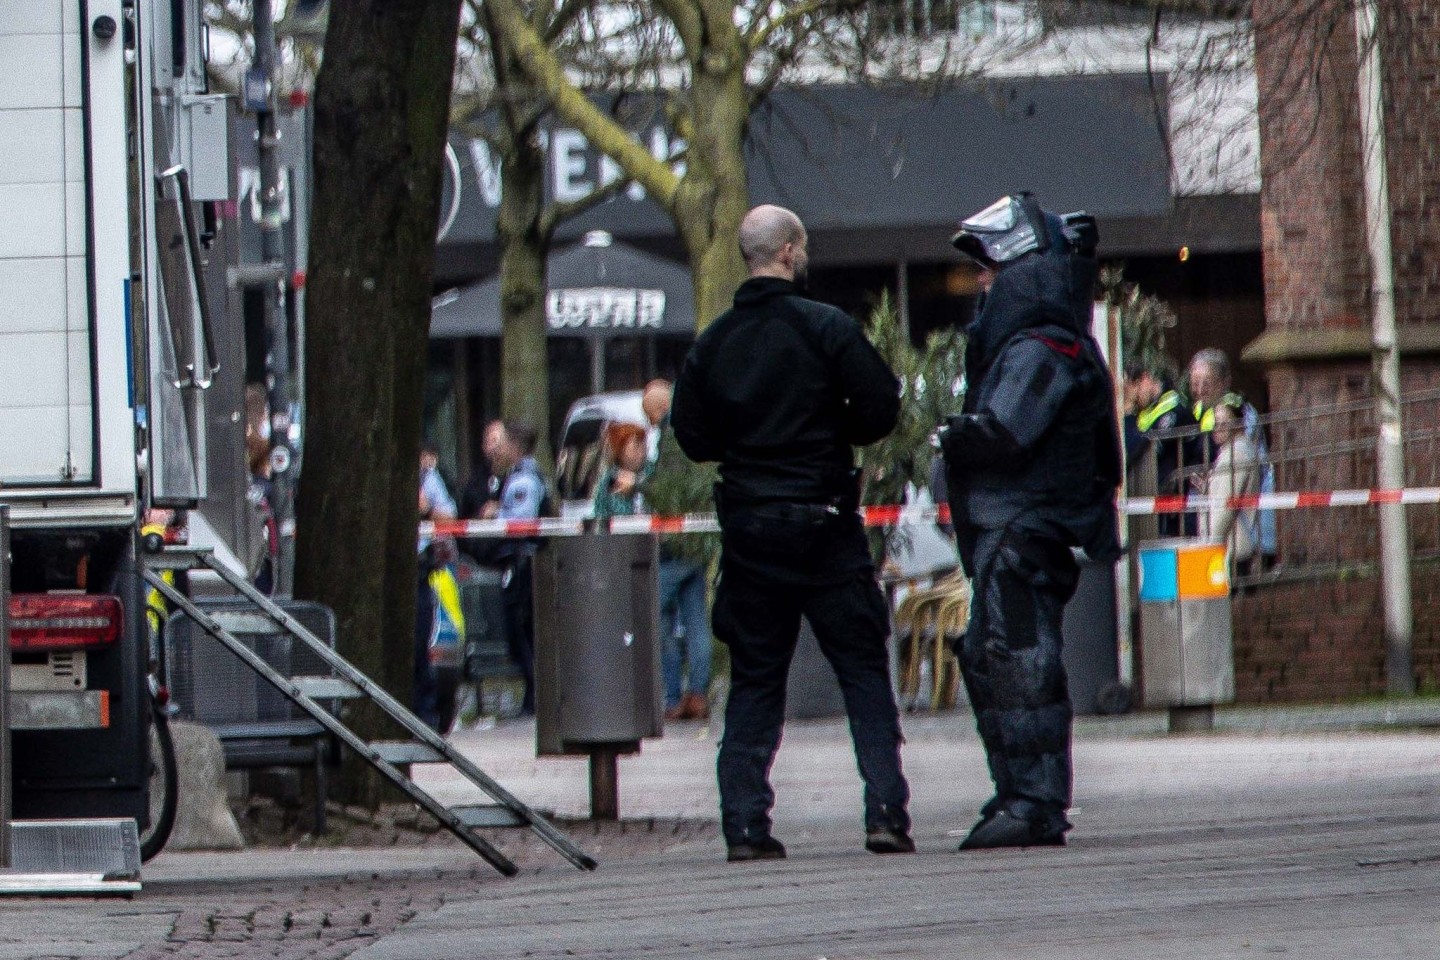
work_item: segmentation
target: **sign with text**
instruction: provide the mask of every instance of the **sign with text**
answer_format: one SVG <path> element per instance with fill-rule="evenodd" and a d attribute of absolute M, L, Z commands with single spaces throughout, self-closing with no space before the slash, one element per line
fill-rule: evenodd
<path fill-rule="evenodd" d="M 1045 78 L 1007 78 L 935 92 L 836 85 L 779 89 L 751 117 L 745 148 L 751 202 L 772 202 L 793 208 L 814 232 L 924 228 L 941 249 L 958 219 L 1017 189 L 1032 189 L 1050 209 L 1087 211 L 1102 218 L 1163 216 L 1171 209 L 1170 165 L 1157 116 L 1155 80 L 1139 73 Z M 492 245 L 501 193 L 500 157 L 488 138 L 473 131 L 452 131 L 450 145 L 456 159 L 445 184 L 447 210 L 453 202 L 456 216 L 442 246 Z M 621 170 L 579 131 L 557 121 L 540 135 L 545 148 L 544 190 L 548 199 L 572 203 L 624 178 Z M 631 184 L 558 229 L 561 240 L 599 229 L 636 241 L 675 236 L 673 221 L 638 184 Z M 656 158 L 683 164 L 686 143 L 666 125 L 664 109 L 631 96 L 620 115 L 635 141 Z"/>
<path fill-rule="evenodd" d="M 547 322 L 552 329 L 578 331 L 586 328 L 642 331 L 647 329 L 660 330 L 663 324 L 667 296 L 662 290 L 595 287 L 596 288 L 551 290 L 547 299 Z"/>

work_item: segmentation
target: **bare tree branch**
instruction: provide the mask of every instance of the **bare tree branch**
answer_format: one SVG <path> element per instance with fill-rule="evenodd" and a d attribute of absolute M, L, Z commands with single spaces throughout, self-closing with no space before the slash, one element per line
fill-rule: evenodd
<path fill-rule="evenodd" d="M 631 180 L 620 178 L 592 189 L 586 196 L 572 201 L 555 201 L 548 205 L 541 219 L 541 228 L 545 237 L 550 237 L 562 222 L 578 216 L 617 196 L 631 184 Z"/>
<path fill-rule="evenodd" d="M 673 25 L 685 50 L 690 51 L 698 51 L 703 44 L 704 20 L 700 9 L 696 3 L 683 0 L 653 0 L 654 5 Z"/>
<path fill-rule="evenodd" d="M 773 17 L 758 19 L 745 34 L 746 46 L 751 53 L 764 49 L 773 35 L 780 31 L 798 27 L 809 18 L 824 13 L 835 14 L 865 6 L 867 0 L 808 0 L 784 9 L 783 13 Z"/>
<path fill-rule="evenodd" d="M 612 157 L 663 206 L 671 208 L 681 180 L 665 161 L 656 159 L 617 122 L 608 116 L 567 78 L 564 66 L 555 56 L 531 24 L 527 22 L 515 0 L 488 0 L 486 7 L 499 31 L 530 79 L 543 89 L 557 111 L 585 135 L 599 150 Z"/>

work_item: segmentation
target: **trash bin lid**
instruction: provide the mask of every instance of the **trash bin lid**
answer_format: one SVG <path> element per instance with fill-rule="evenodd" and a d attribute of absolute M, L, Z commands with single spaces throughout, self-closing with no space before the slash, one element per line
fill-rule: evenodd
<path fill-rule="evenodd" d="M 1225 545 L 1189 539 L 1171 539 L 1144 543 L 1138 546 L 1139 600 L 1149 602 L 1171 602 L 1177 600 L 1195 600 L 1228 598 L 1230 588 Z"/>

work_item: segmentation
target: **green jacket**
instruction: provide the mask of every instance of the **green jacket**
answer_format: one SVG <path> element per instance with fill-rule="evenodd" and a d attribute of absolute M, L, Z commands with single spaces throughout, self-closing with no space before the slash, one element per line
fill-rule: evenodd
<path fill-rule="evenodd" d="M 632 515 L 638 512 L 642 502 L 639 492 L 633 492 L 629 495 L 623 495 L 612 492 L 611 488 L 618 468 L 612 465 L 606 469 L 597 483 L 593 500 L 593 515 L 596 520 L 606 520 L 612 517 Z M 638 479 L 637 488 L 645 481 L 649 468 L 649 464 Z"/>

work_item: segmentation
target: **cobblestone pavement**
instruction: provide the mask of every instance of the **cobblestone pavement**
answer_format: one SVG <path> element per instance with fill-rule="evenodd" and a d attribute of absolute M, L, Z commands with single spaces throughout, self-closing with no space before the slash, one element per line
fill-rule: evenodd
<path fill-rule="evenodd" d="M 338 960 L 390 933 L 414 917 L 433 913 L 452 899 L 471 897 L 487 888 L 503 889 L 507 881 L 448 835 L 438 835 L 417 846 L 393 848 L 321 848 L 306 850 L 259 850 L 222 854 L 163 854 L 145 868 L 145 891 L 133 899 L 0 899 L 0 960 L 162 960 L 169 957 L 202 960 L 263 957 L 281 960 Z M 586 850 L 610 863 L 666 851 L 681 845 L 714 842 L 714 823 L 643 820 L 613 824 L 579 823 L 560 824 Z M 529 832 L 503 830 L 488 837 L 528 875 L 556 871 L 557 855 Z"/>
<path fill-rule="evenodd" d="M 215 883 L 186 889 L 164 940 L 121 955 L 130 960 L 159 960 L 172 957 L 196 958 L 269 957 L 289 960 L 337 960 L 422 913 L 433 912 L 445 903 L 445 892 L 461 884 L 473 886 L 483 882 L 476 869 L 464 874 L 441 871 L 412 874 L 347 875 L 336 880 L 298 884 L 279 882 L 240 884 Z"/>

